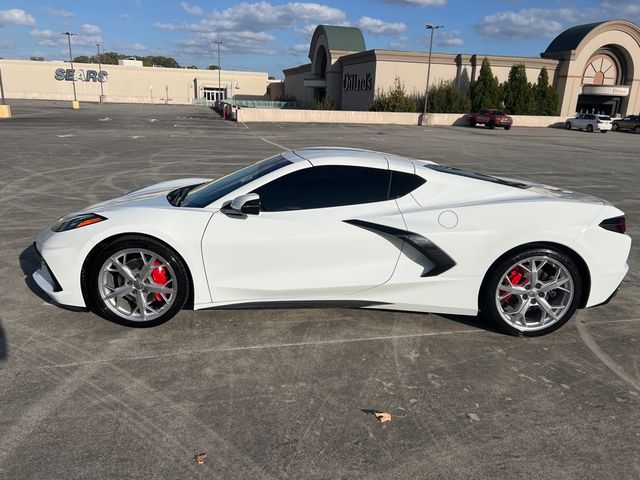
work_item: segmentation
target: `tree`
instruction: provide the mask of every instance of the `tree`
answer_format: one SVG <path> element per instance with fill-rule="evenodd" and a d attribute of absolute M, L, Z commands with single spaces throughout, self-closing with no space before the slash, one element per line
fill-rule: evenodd
<path fill-rule="evenodd" d="M 416 104 L 415 100 L 407 95 L 404 86 L 399 77 L 395 77 L 394 87 L 387 92 L 383 89 L 379 89 L 376 94 L 369 107 L 369 111 L 396 112 L 416 112 Z"/>
<path fill-rule="evenodd" d="M 268 80 L 276 80 L 276 77 L 272 75 L 269 75 L 268 78 Z"/>
<path fill-rule="evenodd" d="M 533 93 L 533 86 L 527 81 L 526 68 L 524 64 L 512 65 L 508 79 L 504 85 L 504 106 L 506 113 L 520 115 L 532 115 L 536 113 L 535 99 Z"/>
<path fill-rule="evenodd" d="M 536 115 L 558 115 L 558 110 L 559 98 L 553 87 L 549 83 L 549 77 L 546 67 L 543 67 L 538 77 L 537 83 L 534 88 L 534 96 L 536 107 Z"/>
<path fill-rule="evenodd" d="M 461 113 L 468 112 L 471 107 L 471 102 L 468 94 L 459 90 L 453 81 L 441 81 L 436 85 L 429 88 L 429 99 L 428 112 L 433 113 Z M 421 112 L 424 108 L 424 96 L 421 95 L 416 98 L 417 110 Z"/>
<path fill-rule="evenodd" d="M 221 68 L 217 65 L 209 65 L 207 69 L 210 70 L 218 70 Z"/>
<path fill-rule="evenodd" d="M 500 108 L 502 102 L 502 98 L 498 79 L 493 75 L 489 60 L 484 57 L 477 80 L 471 84 L 471 108 L 474 112 L 484 108 Z"/>
<path fill-rule="evenodd" d="M 73 62 L 78 63 L 92 63 L 90 57 L 89 57 L 85 55 L 80 55 L 82 56 L 78 56 L 73 59 Z"/>
<path fill-rule="evenodd" d="M 41 56 L 31 56 L 30 59 L 32 61 L 44 61 L 44 58 Z"/>
<path fill-rule="evenodd" d="M 197 69 L 199 68 L 195 65 L 191 65 L 186 67 L 188 69 Z"/>

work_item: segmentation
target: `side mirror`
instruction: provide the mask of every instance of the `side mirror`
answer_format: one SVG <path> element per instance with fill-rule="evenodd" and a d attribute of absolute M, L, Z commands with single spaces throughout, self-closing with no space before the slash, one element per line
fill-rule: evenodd
<path fill-rule="evenodd" d="M 241 215 L 258 215 L 260 211 L 260 198 L 258 194 L 254 193 L 250 193 L 248 194 L 242 195 L 235 198 L 230 202 L 225 204 L 221 209 L 221 212 L 228 215 L 240 216 Z"/>

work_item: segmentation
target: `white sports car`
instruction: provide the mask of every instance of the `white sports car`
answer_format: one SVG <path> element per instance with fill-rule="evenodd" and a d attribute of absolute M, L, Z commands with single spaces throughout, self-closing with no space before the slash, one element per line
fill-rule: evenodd
<path fill-rule="evenodd" d="M 567 322 L 576 309 L 603 304 L 613 296 L 625 276 L 631 240 L 625 233 L 625 214 L 600 198 L 529 182 L 477 174 L 424 161 L 362 150 L 337 148 L 310 148 L 281 153 L 217 180 L 194 178 L 169 181 L 147 186 L 64 217 L 39 235 L 35 244 L 42 266 L 33 276 L 37 284 L 59 304 L 90 308 L 103 317 L 129 325 L 149 326 L 165 322 L 184 307 L 199 309 L 235 306 L 296 305 L 332 305 L 469 315 L 482 314 L 508 333 L 533 336 L 549 333 Z"/>

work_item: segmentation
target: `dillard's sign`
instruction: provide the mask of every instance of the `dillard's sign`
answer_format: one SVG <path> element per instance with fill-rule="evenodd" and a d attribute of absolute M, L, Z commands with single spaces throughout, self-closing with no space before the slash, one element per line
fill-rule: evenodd
<path fill-rule="evenodd" d="M 105 83 L 108 79 L 108 72 L 103 70 L 104 71 L 87 70 L 85 71 L 81 69 L 68 69 L 58 68 L 55 72 L 55 79 L 59 81 L 71 81 L 96 82 Z"/>
<path fill-rule="evenodd" d="M 354 91 L 367 90 L 372 90 L 372 78 L 370 73 L 366 73 L 365 77 L 361 78 L 356 74 L 347 74 L 345 73 L 343 77 L 343 90 L 345 91 L 356 90 Z"/>

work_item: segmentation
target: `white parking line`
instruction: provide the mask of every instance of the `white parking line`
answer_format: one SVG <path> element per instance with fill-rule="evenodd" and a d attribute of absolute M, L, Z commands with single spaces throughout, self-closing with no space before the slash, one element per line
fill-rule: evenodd
<path fill-rule="evenodd" d="M 265 142 L 273 145 L 284 150 L 290 150 L 290 149 L 284 146 L 283 146 L 271 141 L 264 138 L 261 138 L 261 140 L 263 140 Z"/>
<path fill-rule="evenodd" d="M 241 351 L 311 346 L 328 345 L 362 342 L 393 340 L 437 336 L 486 333 L 486 331 L 481 329 L 466 329 L 462 330 L 422 333 L 414 334 L 369 337 L 363 337 L 348 339 L 324 340 L 315 341 L 272 344 L 206 349 L 138 356 L 131 357 L 113 358 L 101 360 L 42 366 L 37 368 L 43 369 L 54 368 L 61 368 L 90 365 L 113 362 L 144 360 L 165 357 L 185 355 L 194 355 L 210 353 L 221 353 Z"/>

